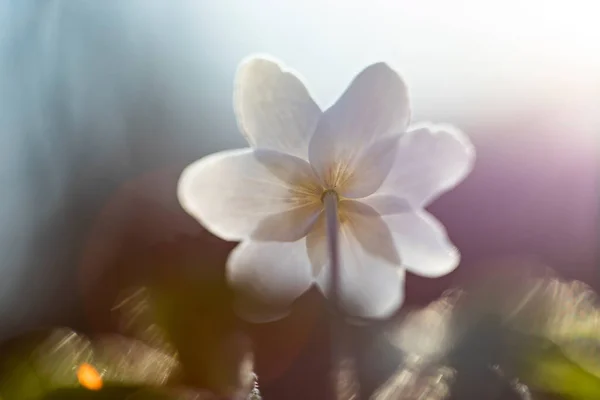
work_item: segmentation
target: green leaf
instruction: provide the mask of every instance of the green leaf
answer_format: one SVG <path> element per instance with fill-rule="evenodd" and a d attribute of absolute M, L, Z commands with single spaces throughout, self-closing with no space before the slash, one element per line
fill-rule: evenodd
<path fill-rule="evenodd" d="M 529 346 L 529 351 L 524 352 L 520 358 L 519 379 L 532 388 L 542 392 L 551 393 L 575 400 L 593 400 L 600 399 L 600 378 L 569 359 L 558 345 L 547 344 L 543 346 Z"/>

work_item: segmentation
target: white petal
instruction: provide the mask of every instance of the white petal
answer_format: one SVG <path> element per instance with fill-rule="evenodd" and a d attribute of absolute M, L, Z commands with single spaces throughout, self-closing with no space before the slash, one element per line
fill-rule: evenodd
<path fill-rule="evenodd" d="M 274 61 L 261 58 L 251 58 L 240 65 L 237 73 L 234 92 L 234 105 L 239 127 L 252 147 L 272 149 L 297 156 L 304 159 L 308 158 L 308 144 L 322 113 L 318 106 L 311 97 L 301 80 L 289 70 Z"/>
<path fill-rule="evenodd" d="M 340 202 L 339 206 L 342 231 L 345 231 L 350 238 L 354 238 L 363 249 L 372 256 L 380 258 L 396 266 L 400 266 L 400 259 L 390 230 L 380 214 L 372 207 L 359 201 L 345 200 Z"/>
<path fill-rule="evenodd" d="M 316 179 L 308 163 L 296 157 L 269 150 L 240 149 L 218 153 L 204 158 L 188 166 L 181 175 L 178 187 L 178 197 L 183 208 L 200 222 L 212 233 L 224 239 L 233 241 L 255 236 L 261 240 L 294 241 L 304 236 L 316 219 L 321 207 L 318 196 L 312 199 L 303 195 L 308 191 L 313 190 L 317 192 Z"/>
<path fill-rule="evenodd" d="M 364 148 L 360 148 L 352 154 L 348 154 L 342 165 L 346 165 L 344 169 L 347 175 L 347 179 L 342 173 L 336 180 L 335 175 L 336 171 L 330 169 L 326 176 L 331 182 L 339 181 L 336 188 L 339 194 L 348 198 L 363 198 L 377 191 L 387 177 L 394 163 L 397 152 L 400 135 L 392 135 L 377 140 L 370 146 Z"/>
<path fill-rule="evenodd" d="M 409 110 L 406 86 L 397 73 L 384 63 L 379 63 L 370 66 L 361 72 L 354 80 L 350 86 L 337 102 L 323 114 L 309 145 L 309 160 L 322 180 L 326 179 L 332 161 L 345 165 L 350 160 L 356 159 L 358 152 L 387 134 L 404 132 L 409 119 Z"/>
<path fill-rule="evenodd" d="M 328 246 L 325 216 L 322 212 L 317 221 L 308 234 L 306 240 L 307 251 L 311 264 L 313 277 L 318 277 L 324 267 L 328 262 Z"/>
<path fill-rule="evenodd" d="M 256 229 L 252 232 L 251 237 L 253 240 L 266 241 L 273 241 L 288 242 L 297 240 L 302 237 L 306 236 L 317 220 L 321 208 L 319 204 L 315 203 L 306 206 L 298 207 L 279 213 L 272 214 L 264 218 L 261 222 L 257 224 Z"/>
<path fill-rule="evenodd" d="M 390 250 L 384 250 L 383 246 L 394 246 L 387 240 L 382 240 L 380 225 L 377 219 L 372 219 L 369 212 L 359 218 L 352 224 L 343 223 L 340 232 L 340 255 L 339 298 L 340 304 L 348 316 L 363 318 L 386 318 L 396 311 L 404 299 L 403 276 L 403 270 L 397 266 L 397 255 L 392 247 L 392 254 L 396 254 L 396 262 L 390 262 L 389 258 Z M 319 287 L 325 294 L 329 294 L 331 268 L 327 267 L 322 270 L 318 278 Z M 352 217 L 357 219 L 356 215 L 364 212 L 361 206 L 357 206 Z"/>
<path fill-rule="evenodd" d="M 339 205 L 339 210 L 342 228 L 351 230 L 355 238 L 362 248 L 373 257 L 380 258 L 394 265 L 400 265 L 400 259 L 391 232 L 379 213 L 372 207 L 359 201 L 349 200 L 342 200 Z M 328 240 L 324 213 L 322 213 L 307 236 L 307 250 L 313 270 L 313 276 L 317 277 L 328 263 Z M 404 203 L 400 201 L 392 204 L 388 196 L 377 196 L 378 200 L 393 211 L 398 211 L 397 206 Z"/>
<path fill-rule="evenodd" d="M 453 188 L 468 175 L 472 168 L 475 153 L 472 145 L 467 136 L 457 129 L 450 126 L 429 124 L 414 127 L 401 138 L 399 147 L 393 167 L 379 191 L 383 193 L 394 194 L 407 199 L 416 206 L 424 206 L 432 201 L 442 193 Z"/>
<path fill-rule="evenodd" d="M 390 215 L 386 215 L 382 217 L 390 229 L 396 246 L 399 251 L 403 266 L 409 271 L 421 276 L 430 277 L 437 277 L 445 275 L 451 272 L 459 265 L 460 255 L 457 249 L 450 241 L 442 224 L 430 214 L 422 211 Z"/>
<path fill-rule="evenodd" d="M 349 247 L 349 244 L 343 244 L 342 257 L 348 261 L 342 264 L 339 286 L 339 302 L 345 314 L 350 317 L 370 319 L 384 319 L 389 317 L 398 310 L 404 300 L 404 270 L 400 268 L 395 268 L 372 258 L 364 252 L 358 252 Z M 319 276 L 317 282 L 320 289 L 329 298 L 330 278 L 330 268 L 325 268 Z"/>
<path fill-rule="evenodd" d="M 380 215 L 385 215 L 405 213 L 414 211 L 414 208 L 408 200 L 391 195 L 375 193 L 359 201 L 371 207 Z"/>
<path fill-rule="evenodd" d="M 284 317 L 288 312 L 293 301 L 311 287 L 313 280 L 309 260 L 307 256 L 305 238 L 294 242 L 263 242 L 247 241 L 242 243 L 231 252 L 227 264 L 227 278 L 235 292 L 236 299 L 235 303 L 238 314 L 247 320 L 254 322 L 266 322 Z"/>

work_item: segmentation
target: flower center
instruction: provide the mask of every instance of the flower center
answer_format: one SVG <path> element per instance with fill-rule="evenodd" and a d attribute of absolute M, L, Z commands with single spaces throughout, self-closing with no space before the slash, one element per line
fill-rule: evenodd
<path fill-rule="evenodd" d="M 335 190 L 331 189 L 325 189 L 322 193 L 320 199 L 322 203 L 325 203 L 325 198 L 328 196 L 334 196 L 337 203 L 338 201 L 339 203 L 339 196 Z"/>

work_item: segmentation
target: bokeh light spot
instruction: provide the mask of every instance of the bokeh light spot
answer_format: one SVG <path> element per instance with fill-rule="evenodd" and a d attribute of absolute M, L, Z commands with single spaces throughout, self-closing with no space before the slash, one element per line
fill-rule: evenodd
<path fill-rule="evenodd" d="M 82 363 L 78 369 L 77 374 L 78 380 L 81 385 L 86 388 L 90 390 L 100 390 L 103 385 L 102 378 L 98 371 L 91 365 L 87 363 Z"/>

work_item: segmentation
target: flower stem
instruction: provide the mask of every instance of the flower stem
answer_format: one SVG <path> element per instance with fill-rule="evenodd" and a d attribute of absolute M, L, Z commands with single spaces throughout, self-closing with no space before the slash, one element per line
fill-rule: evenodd
<path fill-rule="evenodd" d="M 329 297 L 332 303 L 334 312 L 334 319 L 339 318 L 339 281 L 340 275 L 339 248 L 339 230 L 338 207 L 338 195 L 333 191 L 327 191 L 323 196 L 323 200 L 325 212 L 329 259 L 330 263 L 330 278 Z"/>
<path fill-rule="evenodd" d="M 332 390 L 333 398 L 337 400 L 359 400 L 356 380 L 354 374 L 354 369 L 347 366 L 351 359 L 345 350 L 345 341 L 343 315 L 339 300 L 340 284 L 340 262 L 339 241 L 340 229 L 339 224 L 338 205 L 339 199 L 337 194 L 333 191 L 326 191 L 323 196 L 323 200 L 325 212 L 330 274 L 329 298 L 332 306 L 331 327 L 331 350 Z"/>
<path fill-rule="evenodd" d="M 341 400 L 339 387 L 340 369 L 341 360 L 343 358 L 340 340 L 341 323 L 339 301 L 339 277 L 340 273 L 339 250 L 339 230 L 338 207 L 338 195 L 333 191 L 326 191 L 323 196 L 326 223 L 327 241 L 330 273 L 329 290 L 328 297 L 331 303 L 332 308 L 331 323 L 331 339 L 330 343 L 331 349 L 331 380 L 333 398 L 337 400 Z"/>

